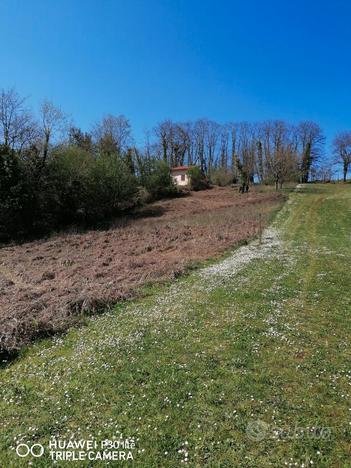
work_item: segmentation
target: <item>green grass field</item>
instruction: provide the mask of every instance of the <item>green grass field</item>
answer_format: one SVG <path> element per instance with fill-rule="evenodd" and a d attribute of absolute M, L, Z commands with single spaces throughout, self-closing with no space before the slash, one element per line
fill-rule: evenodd
<path fill-rule="evenodd" d="M 65 336 L 39 342 L 25 350 L 18 359 L 1 369 L 1 410 L 0 467 L 53 466 L 47 447 L 50 438 L 75 440 L 133 438 L 136 446 L 132 451 L 135 466 L 146 467 L 210 466 L 215 467 L 247 467 L 286 466 L 349 467 L 351 463 L 351 316 L 351 185 L 308 185 L 291 194 L 288 202 L 259 242 L 239 248 L 221 261 L 211 264 L 167 285 L 155 287 L 142 299 L 120 305 L 110 312 L 87 320 L 85 327 L 73 329 Z M 19 457 L 16 453 L 17 444 L 41 443 L 46 449 L 42 457 Z M 86 460 L 73 463 L 58 461 L 56 466 L 118 466 L 127 462 Z"/>

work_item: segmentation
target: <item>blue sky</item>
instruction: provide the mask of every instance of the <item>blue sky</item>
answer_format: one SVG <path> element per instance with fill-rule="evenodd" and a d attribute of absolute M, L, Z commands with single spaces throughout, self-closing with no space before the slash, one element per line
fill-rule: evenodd
<path fill-rule="evenodd" d="M 219 122 L 279 118 L 294 121 L 309 119 L 317 121 L 323 127 L 330 142 L 335 132 L 351 128 L 350 58 L 351 52 L 350 32 L 351 2 L 336 0 L 255 1 L 133 0 L 0 0 L 0 87 L 15 86 L 19 93 L 30 97 L 29 101 L 34 109 L 44 97 L 52 100 L 73 117 L 75 123 L 86 130 L 105 113 L 125 114 L 131 121 L 137 142 L 142 143 L 144 132 L 163 119 L 188 120 L 206 116 Z"/>

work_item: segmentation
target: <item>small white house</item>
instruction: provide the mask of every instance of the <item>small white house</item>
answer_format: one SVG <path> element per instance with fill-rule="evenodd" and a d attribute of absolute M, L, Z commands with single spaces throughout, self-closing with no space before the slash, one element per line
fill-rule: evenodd
<path fill-rule="evenodd" d="M 171 175 L 176 185 L 185 187 L 186 186 L 190 186 L 191 179 L 189 174 L 188 173 L 190 167 L 188 166 L 177 166 L 179 167 L 175 167 L 171 168 Z"/>

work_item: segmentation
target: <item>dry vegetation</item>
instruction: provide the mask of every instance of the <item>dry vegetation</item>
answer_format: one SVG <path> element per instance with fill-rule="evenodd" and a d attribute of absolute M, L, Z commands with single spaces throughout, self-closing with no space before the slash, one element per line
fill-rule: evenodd
<path fill-rule="evenodd" d="M 107 230 L 60 234 L 51 238 L 15 246 L 5 247 L 0 250 L 0 310 L 1 350 L 13 351 L 27 343 L 35 337 L 63 330 L 79 320 L 82 315 L 104 309 L 120 300 L 131 297 L 142 284 L 169 279 L 181 273 L 193 262 L 215 256 L 237 243 L 247 240 L 256 235 L 261 225 L 266 224 L 272 212 L 281 205 L 283 198 L 281 194 L 253 192 L 241 196 L 229 188 L 215 188 L 208 191 L 193 193 L 187 197 L 157 202 L 129 217 L 121 218 Z"/>

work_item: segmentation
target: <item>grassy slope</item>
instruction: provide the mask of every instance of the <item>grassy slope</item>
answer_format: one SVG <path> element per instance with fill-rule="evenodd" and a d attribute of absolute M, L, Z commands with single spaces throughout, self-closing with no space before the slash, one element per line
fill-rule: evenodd
<path fill-rule="evenodd" d="M 350 353 L 351 322 L 350 317 L 351 191 L 349 186 L 320 186 L 316 184 L 291 195 L 290 202 L 277 218 L 276 225 L 281 228 L 285 241 L 270 253 L 255 258 L 234 276 L 220 271 L 210 280 L 198 271 L 167 286 L 155 290 L 148 298 L 120 306 L 114 312 L 90 319 L 86 327 L 70 331 L 66 337 L 39 343 L 28 349 L 20 359 L 2 370 L 0 411 L 3 425 L 0 438 L 0 466 L 22 466 L 10 447 L 17 445 L 15 439 L 47 443 L 50 436 L 82 438 L 112 438 L 119 430 L 126 436 L 136 436 L 139 450 L 135 455 L 136 465 L 146 467 L 179 466 L 182 460 L 193 466 L 290 466 L 350 466 L 351 407 L 349 394 L 351 382 Z M 313 426 L 332 428 L 322 434 L 326 437 L 313 438 L 310 431 Z M 46 458 L 34 459 L 34 466 L 51 466 Z M 263 421 L 256 432 L 254 425 L 247 434 L 247 424 Z M 301 428 L 299 437 L 293 435 L 296 427 Z M 285 429 L 286 433 L 274 433 L 277 428 Z"/>

